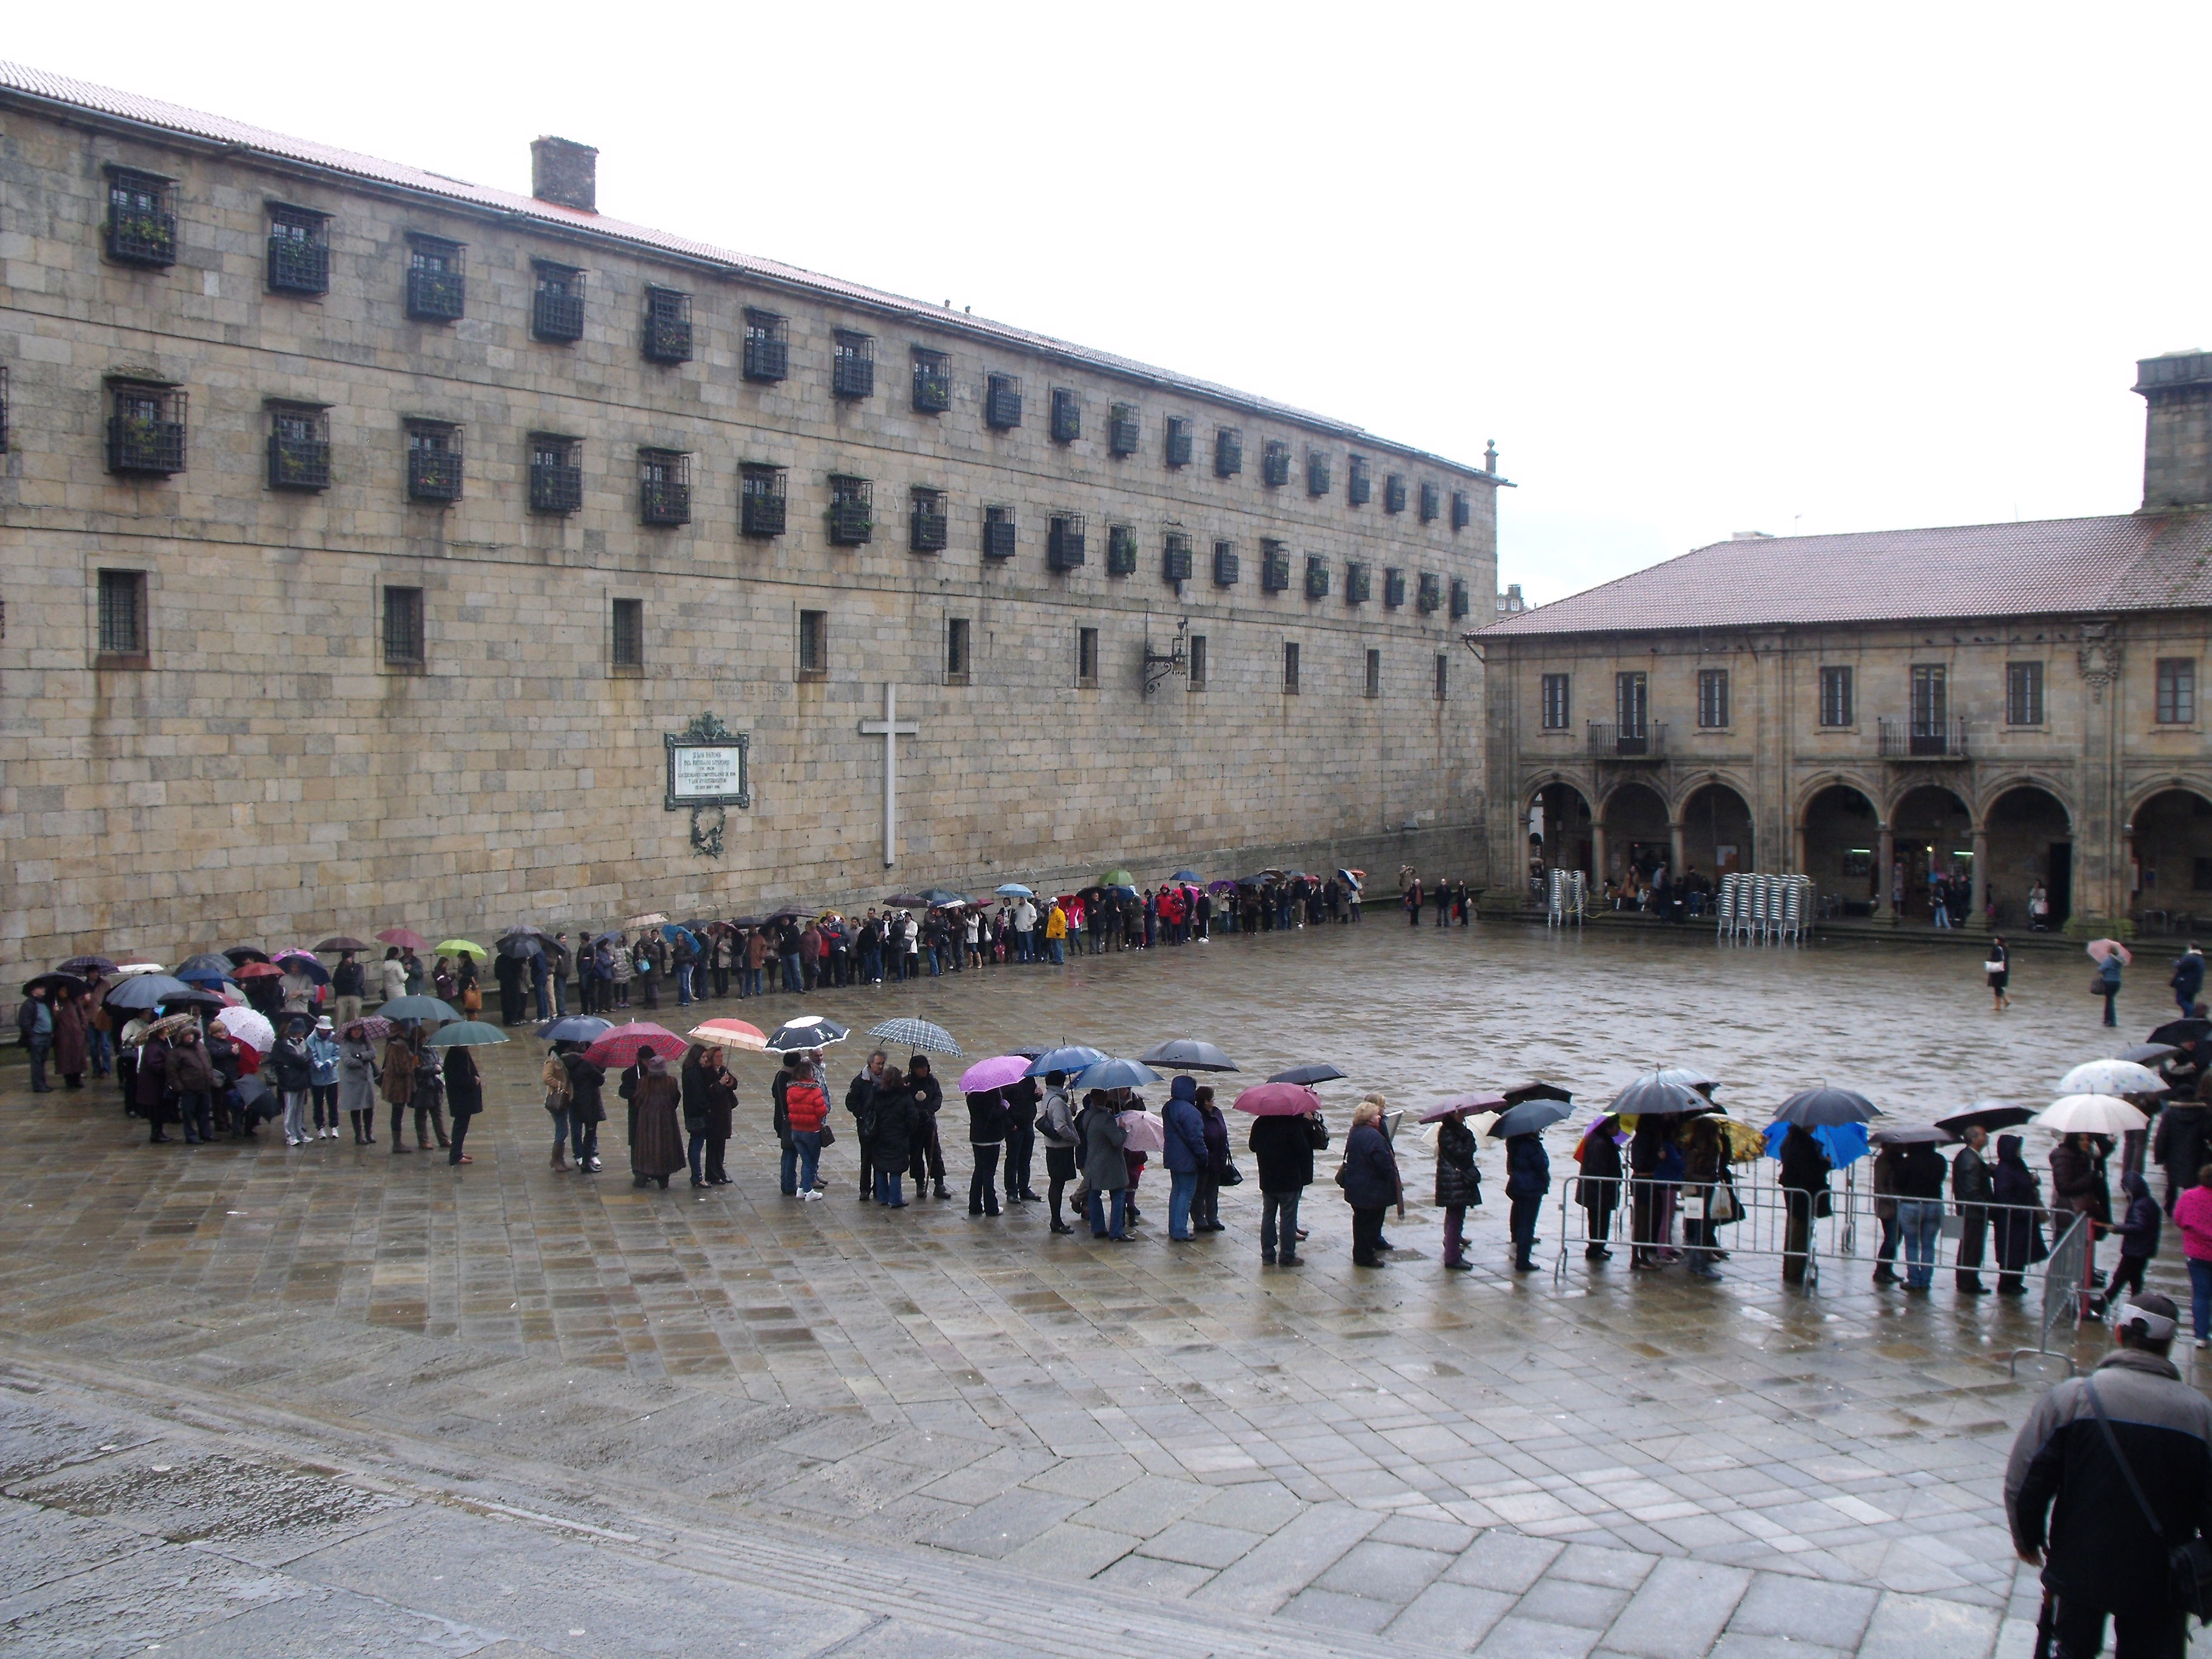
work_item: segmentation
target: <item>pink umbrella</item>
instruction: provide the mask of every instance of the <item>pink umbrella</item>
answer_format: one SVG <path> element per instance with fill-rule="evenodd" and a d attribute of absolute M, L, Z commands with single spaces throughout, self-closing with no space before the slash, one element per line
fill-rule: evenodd
<path fill-rule="evenodd" d="M 403 927 L 394 927 L 379 932 L 374 937 L 385 944 L 420 951 L 428 951 L 431 947 L 429 941 L 421 935 Z"/>
<path fill-rule="evenodd" d="M 2086 947 L 2087 953 L 2095 961 L 2100 963 L 2109 958 L 2116 957 L 2124 967 L 2131 964 L 2131 954 L 2119 941 L 2107 938 L 2089 941 Z"/>
<path fill-rule="evenodd" d="M 1030 1062 L 1026 1057 L 1016 1054 L 987 1059 L 969 1068 L 958 1079 L 958 1087 L 964 1093 L 982 1093 L 1018 1082 L 1027 1073 Z"/>
<path fill-rule="evenodd" d="M 1143 1109 L 1132 1109 L 1117 1114 L 1117 1119 L 1127 1133 L 1124 1149 L 1130 1152 L 1161 1152 L 1164 1150 L 1164 1127 L 1161 1119 Z"/>
<path fill-rule="evenodd" d="M 592 1064 L 607 1069 L 628 1066 L 635 1061 L 641 1052 L 652 1052 L 669 1060 L 681 1059 L 688 1046 L 684 1038 L 651 1022 L 633 1022 L 605 1032 L 585 1051 L 585 1059 Z"/>
<path fill-rule="evenodd" d="M 1301 1115 L 1321 1111 L 1322 1103 L 1311 1090 L 1301 1085 L 1263 1082 L 1243 1091 L 1232 1103 L 1234 1109 L 1256 1115 Z"/>
<path fill-rule="evenodd" d="M 1423 1123 L 1434 1122 L 1469 1113 L 1501 1110 L 1510 1103 L 1502 1095 L 1469 1094 L 1453 1097 L 1440 1103 L 1422 1115 L 1419 1121 Z"/>

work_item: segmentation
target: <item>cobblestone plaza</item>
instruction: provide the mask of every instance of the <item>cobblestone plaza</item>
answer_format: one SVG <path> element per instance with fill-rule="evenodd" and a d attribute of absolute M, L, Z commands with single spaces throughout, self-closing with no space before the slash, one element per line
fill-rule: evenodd
<path fill-rule="evenodd" d="M 1252 1184 L 1224 1193 L 1224 1233 L 1170 1252 L 1149 1175 L 1144 1243 L 1121 1251 L 1048 1236 L 1042 1206 L 984 1220 L 935 1200 L 896 1215 L 857 1203 L 849 1139 L 827 1155 L 830 1201 L 801 1206 L 776 1193 L 764 1060 L 744 1060 L 732 1188 L 698 1194 L 632 1188 L 616 1121 L 597 1179 L 548 1170 L 532 1042 L 495 1049 L 471 1168 L 339 1144 L 150 1147 L 104 1089 L 33 1098 L 12 1069 L 0 1098 L 9 1159 L 0 1269 L 0 1519 L 15 1567 L 0 1612 L 10 1650 L 29 1653 L 1093 1652 L 1722 1656 L 2027 1654 L 2037 1591 L 2005 1538 L 1997 1489 L 2012 1432 L 2042 1384 L 2005 1358 L 2036 1335 L 2021 1307 L 1873 1291 L 1863 1263 L 1832 1263 L 1819 1295 L 1784 1292 L 1774 1260 L 1740 1255 L 1718 1286 L 1570 1261 L 1565 1279 L 1508 1273 L 1500 1156 L 1488 1143 L 1473 1273 L 1441 1272 L 1425 1153 L 1405 1136 L 1410 1204 L 1389 1271 L 1353 1274 L 1347 1217 L 1324 1172 L 1309 1195 L 1310 1263 L 1300 1274 L 1260 1267 Z M 1415 1109 L 1449 1091 L 1539 1074 L 1595 1105 L 1641 1065 L 1698 1064 L 1755 1124 L 1790 1091 L 1826 1077 L 1913 1119 L 1990 1097 L 2039 1104 L 2069 1064 L 2111 1050 L 2073 953 L 2018 957 L 2014 1012 L 1992 1016 L 1972 951 L 1717 948 L 1706 935 L 1410 930 L 1382 916 L 1339 927 L 824 996 L 805 1006 L 855 1025 L 913 1012 L 949 1025 L 972 1055 L 1064 1037 L 1125 1053 L 1171 1034 L 1221 1042 L 1254 1078 L 1298 1060 L 1331 1060 L 1351 1075 L 1328 1092 L 1340 1132 L 1356 1086 Z M 2121 1006 L 2130 1036 L 2160 1018 L 2163 976 L 2146 956 Z M 859 1039 L 830 1052 L 839 1087 L 866 1054 Z M 2152 1280 L 2181 1287 L 2173 1243 Z"/>

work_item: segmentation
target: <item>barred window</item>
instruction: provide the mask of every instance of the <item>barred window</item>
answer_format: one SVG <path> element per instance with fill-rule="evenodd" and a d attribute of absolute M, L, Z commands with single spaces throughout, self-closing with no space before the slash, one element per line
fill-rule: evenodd
<path fill-rule="evenodd" d="M 1264 592 L 1279 592 L 1287 591 L 1291 584 L 1290 558 L 1285 543 L 1277 539 L 1261 538 L 1261 586 Z"/>
<path fill-rule="evenodd" d="M 1304 592 L 1309 600 L 1327 598 L 1330 588 L 1330 574 L 1328 562 L 1321 555 L 1310 555 L 1306 557 Z"/>
<path fill-rule="evenodd" d="M 1702 729 L 1725 729 L 1729 724 L 1729 678 L 1728 670 L 1705 669 L 1698 672 L 1698 724 Z"/>
<path fill-rule="evenodd" d="M 1308 451 L 1306 461 L 1307 485 L 1310 495 L 1316 498 L 1328 495 L 1332 487 L 1331 461 L 1326 452 L 1316 449 Z"/>
<path fill-rule="evenodd" d="M 1237 585 L 1240 575 L 1240 562 L 1232 542 L 1226 540 L 1216 540 L 1213 548 L 1213 582 L 1218 586 L 1225 588 Z"/>
<path fill-rule="evenodd" d="M 1370 648 L 1365 652 L 1365 672 L 1364 695 L 1370 698 L 1379 698 L 1382 694 L 1382 653 L 1380 650 Z"/>
<path fill-rule="evenodd" d="M 430 321 L 452 321 L 464 316 L 465 300 L 465 246 L 461 244 L 434 237 L 410 236 L 406 289 L 406 312 L 410 319 Z"/>
<path fill-rule="evenodd" d="M 996 430 L 1010 430 L 1021 426 L 1023 404 L 1022 382 L 1018 377 L 1005 374 L 994 374 L 988 376 L 985 415 L 987 424 Z"/>
<path fill-rule="evenodd" d="M 1386 512 L 1392 514 L 1403 513 L 1407 504 L 1407 480 L 1402 474 L 1387 474 L 1384 484 L 1384 505 Z"/>
<path fill-rule="evenodd" d="M 267 485 L 273 489 L 313 492 L 328 489 L 331 480 L 328 412 L 321 406 L 273 402 L 269 406 Z"/>
<path fill-rule="evenodd" d="M 1846 665 L 1823 665 L 1820 671 L 1820 697 L 1819 724 L 1825 728 L 1849 727 L 1855 723 L 1853 669 Z"/>
<path fill-rule="evenodd" d="M 2187 659 L 2160 659 L 2156 661 L 2155 718 L 2159 724 L 2187 725 L 2195 723 L 2194 690 L 2196 660 Z"/>
<path fill-rule="evenodd" d="M 1351 506 L 1366 505 L 1372 495 L 1367 459 L 1355 453 L 1347 459 L 1347 501 Z"/>
<path fill-rule="evenodd" d="M 1190 422 L 1186 418 L 1170 416 L 1166 421 L 1165 461 L 1170 468 L 1179 468 L 1190 463 L 1193 453 L 1193 438 Z"/>
<path fill-rule="evenodd" d="M 270 292 L 315 295 L 327 293 L 329 284 L 328 216 L 314 210 L 270 204 L 265 282 Z"/>
<path fill-rule="evenodd" d="M 648 448 L 639 451 L 641 521 L 649 526 L 672 526 L 689 524 L 691 514 L 691 457 L 686 453 Z"/>
<path fill-rule="evenodd" d="M 741 468 L 741 534 L 755 538 L 772 538 L 782 535 L 786 530 L 787 480 L 786 469 L 768 465 L 751 465 Z"/>
<path fill-rule="evenodd" d="M 1072 443 L 1080 437 L 1082 424 L 1081 404 L 1078 392 L 1072 388 L 1058 387 L 1052 391 L 1051 400 L 1050 434 L 1053 441 L 1063 444 Z"/>
<path fill-rule="evenodd" d="M 933 488 L 915 487 L 910 489 L 910 550 L 916 554 L 933 554 L 943 551 L 948 544 L 949 528 L 946 491 Z"/>
<path fill-rule="evenodd" d="M 1289 443 L 1278 440 L 1270 440 L 1266 442 L 1263 452 L 1263 483 L 1271 488 L 1281 487 L 1289 483 L 1291 470 L 1291 451 Z"/>
<path fill-rule="evenodd" d="M 617 598 L 611 601 L 610 633 L 610 665 L 617 674 L 641 672 L 645 662 L 644 646 L 643 600 Z"/>
<path fill-rule="evenodd" d="M 836 331 L 833 337 L 833 395 L 840 399 L 856 400 L 872 397 L 874 390 L 873 337 L 852 331 Z"/>
<path fill-rule="evenodd" d="M 745 312 L 742 376 L 750 382 L 780 383 L 788 376 L 787 322 L 781 314 L 757 308 L 747 308 Z"/>
<path fill-rule="evenodd" d="M 2007 722 L 2013 726 L 2041 726 L 2045 721 L 2044 664 L 2040 662 L 2017 662 L 2007 665 Z"/>
<path fill-rule="evenodd" d="M 108 468 L 115 473 L 167 477 L 185 471 L 186 394 L 177 388 L 145 383 L 116 382 L 110 386 Z"/>
<path fill-rule="evenodd" d="M 1048 535 L 1048 561 L 1050 568 L 1055 571 L 1067 571 L 1080 568 L 1085 562 L 1085 521 L 1082 516 L 1072 514 L 1060 514 L 1049 517 Z"/>
<path fill-rule="evenodd" d="M 1002 506 L 986 506 L 984 516 L 982 551 L 985 556 L 993 559 L 1012 558 L 1017 551 L 1017 524 L 1013 507 Z"/>
<path fill-rule="evenodd" d="M 826 678 L 829 670 L 829 617 L 826 611 L 802 610 L 799 614 L 798 659 L 798 678 L 803 680 L 819 680 Z"/>
<path fill-rule="evenodd" d="M 383 591 L 383 659 L 387 668 L 419 669 L 425 664 L 424 592 L 416 586 L 386 586 Z"/>
<path fill-rule="evenodd" d="M 1407 584 L 1405 573 L 1401 568 L 1386 568 L 1384 573 L 1384 603 L 1386 607 L 1397 608 L 1403 606 L 1407 598 Z"/>
<path fill-rule="evenodd" d="M 542 433 L 531 434 L 529 441 L 529 510 L 551 514 L 572 514 L 580 509 L 582 495 L 581 441 L 573 438 Z"/>
<path fill-rule="evenodd" d="M 1570 675 L 1564 673 L 1546 673 L 1541 678 L 1541 725 L 1545 731 L 1565 731 L 1570 725 Z"/>
<path fill-rule="evenodd" d="M 642 349 L 647 360 L 665 365 L 678 364 L 690 361 L 694 354 L 690 295 L 687 293 L 650 284 L 646 289 Z"/>
<path fill-rule="evenodd" d="M 872 534 L 872 486 L 871 481 L 850 475 L 831 475 L 829 480 L 831 496 L 830 513 L 830 540 L 834 546 L 856 546 L 870 543 Z"/>
<path fill-rule="evenodd" d="M 1242 473 L 1242 433 L 1236 428 L 1222 427 L 1217 429 L 1214 468 L 1217 477 L 1228 477 Z"/>
<path fill-rule="evenodd" d="M 1164 544 L 1163 580 L 1169 584 L 1178 585 L 1191 580 L 1193 569 L 1193 555 L 1190 536 L 1182 532 L 1170 532 L 1165 534 Z"/>
<path fill-rule="evenodd" d="M 1138 410 L 1130 404 L 1114 404 L 1110 410 L 1109 432 L 1110 453 L 1117 457 L 1126 457 L 1136 453 L 1140 445 L 1141 422 Z"/>
<path fill-rule="evenodd" d="M 1439 487 L 1433 483 L 1423 482 L 1419 487 L 1419 521 L 1425 524 L 1432 522 L 1439 516 L 1441 499 Z"/>
<path fill-rule="evenodd" d="M 410 501 L 446 504 L 461 499 L 463 476 L 462 431 L 459 426 L 425 421 L 411 421 L 406 423 L 407 447 L 407 494 Z"/>
<path fill-rule="evenodd" d="M 971 619 L 962 617 L 947 618 L 945 641 L 945 684 L 951 685 L 965 685 L 971 682 Z"/>
<path fill-rule="evenodd" d="M 106 659 L 143 659 L 147 654 L 147 573 L 139 570 L 103 569 L 98 573 L 98 655 Z"/>
<path fill-rule="evenodd" d="M 950 409 L 951 398 L 951 380 L 945 352 L 917 347 L 912 349 L 912 407 L 916 413 L 941 414 Z"/>
<path fill-rule="evenodd" d="M 1134 527 L 1126 525 L 1113 525 L 1109 527 L 1107 554 L 1107 572 L 1109 575 L 1126 576 L 1134 574 L 1138 562 L 1138 545 Z"/>
<path fill-rule="evenodd" d="M 574 343 L 583 336 L 585 274 L 582 270 L 540 260 L 534 264 L 535 284 L 532 313 L 533 337 L 550 343 Z"/>
<path fill-rule="evenodd" d="M 1370 567 L 1364 562 L 1347 562 L 1345 575 L 1345 598 L 1348 605 L 1356 605 L 1367 602 L 1371 596 L 1371 583 Z"/>
<path fill-rule="evenodd" d="M 118 262 L 163 269 L 174 263 L 177 249 L 177 229 L 174 209 L 174 181 L 161 176 L 112 166 L 107 169 L 108 219 L 105 228 L 107 257 Z"/>
<path fill-rule="evenodd" d="M 1455 531 L 1465 529 L 1471 524 L 1472 515 L 1471 499 L 1466 492 L 1455 491 L 1452 494 L 1450 506 L 1450 526 Z"/>

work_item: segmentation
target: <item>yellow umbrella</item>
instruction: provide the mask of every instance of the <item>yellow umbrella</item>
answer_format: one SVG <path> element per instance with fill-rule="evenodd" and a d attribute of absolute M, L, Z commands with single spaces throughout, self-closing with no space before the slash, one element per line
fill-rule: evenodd
<path fill-rule="evenodd" d="M 488 960 L 490 953 L 482 945 L 460 939 L 453 939 L 441 943 L 434 947 L 434 954 L 447 956 L 470 956 L 480 960 Z"/>

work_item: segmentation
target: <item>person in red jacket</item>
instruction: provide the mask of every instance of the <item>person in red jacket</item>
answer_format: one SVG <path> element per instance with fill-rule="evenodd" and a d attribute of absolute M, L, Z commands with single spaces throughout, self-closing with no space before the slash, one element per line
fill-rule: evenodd
<path fill-rule="evenodd" d="M 781 1187 L 785 1194 L 810 1202 L 821 1198 L 815 1184 L 823 1130 L 830 1108 L 822 1058 L 817 1051 L 804 1054 L 785 1086 L 783 1104 L 790 1131 L 781 1157 Z"/>

